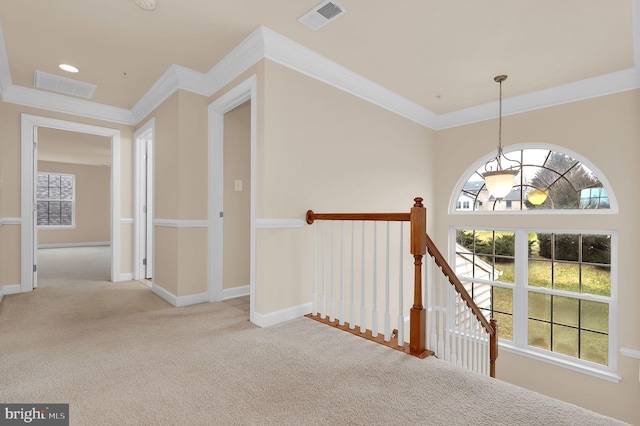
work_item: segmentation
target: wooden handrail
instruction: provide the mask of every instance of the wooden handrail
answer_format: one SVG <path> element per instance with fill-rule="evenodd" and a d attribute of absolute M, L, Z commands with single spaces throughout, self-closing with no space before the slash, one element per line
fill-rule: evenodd
<path fill-rule="evenodd" d="M 495 378 L 496 368 L 496 360 L 498 356 L 498 327 L 495 319 L 487 320 L 469 294 L 466 290 L 453 270 L 430 237 L 426 234 L 426 244 L 428 253 L 433 257 L 435 262 L 441 269 L 443 273 L 454 287 L 457 292 L 462 298 L 489 335 L 490 340 L 489 344 L 490 358 L 490 377 Z"/>
<path fill-rule="evenodd" d="M 364 221 L 410 221 L 411 217 L 411 213 L 315 213 L 311 210 L 308 210 L 306 214 L 306 222 L 309 224 L 313 224 L 315 220 L 348 220 L 355 221 L 359 220 Z"/>
<path fill-rule="evenodd" d="M 451 267 L 445 259 L 435 244 L 427 234 L 426 238 L 427 242 L 427 249 L 429 253 L 434 259 L 436 264 L 441 268 L 443 273 L 448 279 L 458 293 L 466 303 L 483 326 L 483 327 L 488 334 L 494 334 L 494 328 L 482 313 L 464 287 Z"/>
<path fill-rule="evenodd" d="M 423 198 L 414 198 L 415 203 L 410 213 L 318 213 L 308 210 L 306 214 L 306 222 L 311 225 L 316 220 L 374 221 L 398 221 L 411 223 L 411 253 L 414 257 L 414 303 L 410 311 L 410 337 L 409 352 L 413 355 L 423 358 L 431 351 L 426 350 L 425 344 L 426 330 L 426 311 L 422 303 L 422 258 L 428 252 L 469 308 L 485 330 L 490 336 L 489 348 L 490 354 L 490 376 L 495 378 L 495 364 L 498 354 L 497 324 L 495 319 L 487 320 L 466 290 L 449 264 L 426 232 L 426 210 L 422 204 Z"/>

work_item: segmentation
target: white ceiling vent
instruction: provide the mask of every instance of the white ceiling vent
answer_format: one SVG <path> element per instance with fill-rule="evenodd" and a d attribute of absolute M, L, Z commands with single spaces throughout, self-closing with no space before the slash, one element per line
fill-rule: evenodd
<path fill-rule="evenodd" d="M 36 70 L 34 78 L 34 86 L 37 88 L 49 90 L 68 95 L 82 97 L 88 99 L 92 98 L 97 87 L 96 85 L 91 84 L 59 76 Z"/>
<path fill-rule="evenodd" d="M 306 25 L 312 29 L 317 30 L 346 13 L 347 11 L 344 7 L 335 2 L 329 1 L 324 1 L 314 8 L 298 19 L 298 21 Z"/>

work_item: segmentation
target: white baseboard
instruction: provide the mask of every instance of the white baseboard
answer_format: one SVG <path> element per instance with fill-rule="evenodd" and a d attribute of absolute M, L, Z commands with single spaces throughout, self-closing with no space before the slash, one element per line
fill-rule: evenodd
<path fill-rule="evenodd" d="M 119 282 L 126 281 L 130 281 L 134 280 L 134 276 L 133 272 L 129 273 L 120 274 L 119 278 Z"/>
<path fill-rule="evenodd" d="M 222 301 L 223 300 L 225 300 L 249 295 L 250 293 L 250 287 L 251 286 L 247 285 L 246 286 L 234 287 L 235 288 L 223 289 Z"/>
<path fill-rule="evenodd" d="M 0 303 L 1 303 L 4 296 L 5 295 L 16 294 L 21 293 L 21 285 L 17 284 L 13 285 L 7 285 L 0 287 Z"/>
<path fill-rule="evenodd" d="M 198 294 L 183 296 L 177 296 L 159 286 L 152 282 L 152 292 L 159 296 L 172 305 L 176 307 L 181 307 L 196 304 L 209 302 L 209 296 L 208 292 Z"/>
<path fill-rule="evenodd" d="M 266 314 L 255 312 L 252 322 L 260 327 L 267 327 L 301 317 L 312 312 L 312 306 L 311 302 L 306 304 Z"/>
<path fill-rule="evenodd" d="M 102 246 L 109 246 L 112 244 L 108 241 L 101 242 L 90 242 L 68 243 L 42 244 L 38 244 L 38 249 L 59 248 L 81 247 Z"/>

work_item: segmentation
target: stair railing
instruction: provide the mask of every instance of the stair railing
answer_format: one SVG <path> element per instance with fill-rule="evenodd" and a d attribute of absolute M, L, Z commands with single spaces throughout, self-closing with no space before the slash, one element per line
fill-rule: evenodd
<path fill-rule="evenodd" d="M 484 316 L 426 232 L 426 211 L 420 198 L 414 198 L 414 204 L 409 213 L 316 213 L 309 209 L 306 215 L 307 224 L 314 224 L 314 272 L 312 302 L 312 317 L 422 358 L 434 353 L 442 359 L 495 377 L 495 361 L 497 357 L 497 326 L 494 320 L 488 321 Z M 413 302 L 409 311 L 409 345 L 405 344 L 404 331 L 406 320 L 404 284 L 404 274 L 408 267 L 408 258 L 404 254 L 404 240 L 407 230 L 410 234 L 410 252 L 412 256 L 413 282 Z M 397 264 L 391 261 L 391 246 L 398 247 Z M 398 287 L 391 292 L 393 273 L 398 273 Z M 386 224 L 386 237 L 378 237 L 380 223 Z M 423 267 L 423 256 L 428 253 L 432 268 Z M 391 232 L 391 223 L 399 223 L 399 231 Z M 392 332 L 391 317 L 397 318 L 397 327 Z M 380 338 L 380 322 L 384 323 L 383 330 L 384 336 Z M 408 231 L 404 226 L 405 221 L 411 223 Z M 359 332 L 355 327 L 359 321 Z"/>

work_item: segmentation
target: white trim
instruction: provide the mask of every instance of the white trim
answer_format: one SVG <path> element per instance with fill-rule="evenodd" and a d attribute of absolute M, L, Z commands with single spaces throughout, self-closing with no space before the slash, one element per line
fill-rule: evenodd
<path fill-rule="evenodd" d="M 640 0 L 632 0 L 632 30 L 633 42 L 634 60 L 634 64 L 635 68 L 640 69 Z"/>
<path fill-rule="evenodd" d="M 235 298 L 250 295 L 250 285 L 245 286 L 236 287 L 232 288 L 224 289 L 223 290 L 222 300 L 226 300 Z"/>
<path fill-rule="evenodd" d="M 20 225 L 22 220 L 22 219 L 18 217 L 16 218 L 0 218 L 0 225 Z"/>
<path fill-rule="evenodd" d="M 153 180 L 154 163 L 153 146 L 155 142 L 155 118 L 152 118 L 134 132 L 133 138 L 134 142 L 134 157 L 133 161 L 134 171 L 134 217 L 132 221 L 134 225 L 133 263 L 134 267 L 134 279 L 146 278 L 148 271 L 153 271 L 154 239 L 153 212 L 154 204 L 153 199 L 155 186 Z M 147 264 L 143 264 L 145 256 L 142 252 L 143 248 L 147 250 L 146 257 Z M 142 201 L 146 202 L 147 210 L 143 211 Z"/>
<path fill-rule="evenodd" d="M 38 244 L 38 249 L 62 248 L 82 247 L 111 246 L 111 242 L 107 241 L 101 242 L 84 242 L 66 243 L 44 244 Z"/>
<path fill-rule="evenodd" d="M 618 335 L 616 324 L 618 290 L 618 232 L 610 230 L 603 231 L 578 229 L 556 229 L 532 227 L 461 226 L 457 225 L 451 225 L 449 235 L 449 241 L 455 241 L 457 230 L 466 229 L 512 231 L 515 235 L 515 282 L 507 286 L 484 280 L 473 280 L 493 286 L 513 288 L 512 322 L 513 332 L 513 341 L 499 339 L 500 347 L 517 354 L 610 381 L 617 382 L 622 379 L 617 375 L 618 359 L 615 351 L 617 347 Z M 599 234 L 611 236 L 610 297 L 592 295 L 580 293 L 571 293 L 559 290 L 551 290 L 524 285 L 528 283 L 528 232 L 546 233 L 583 234 Z M 533 347 L 528 344 L 528 292 L 533 292 L 565 296 L 583 300 L 590 300 L 608 304 L 609 319 L 608 344 L 608 359 L 609 365 L 603 365 L 552 351 Z M 455 244 L 450 244 L 449 259 L 455 259 L 456 255 Z"/>
<path fill-rule="evenodd" d="M 161 104 L 178 89 L 183 89 L 207 96 L 207 95 L 197 88 L 205 85 L 202 73 L 174 64 L 172 64 L 141 98 L 134 106 L 131 111 L 136 123 L 137 124 Z"/>
<path fill-rule="evenodd" d="M 566 368 L 575 372 L 582 373 L 601 379 L 616 383 L 623 379 L 616 374 L 614 370 L 603 367 L 598 367 L 597 364 L 589 365 L 585 362 L 580 362 L 571 360 L 564 356 L 555 352 L 545 352 L 527 348 L 515 347 L 507 341 L 499 340 L 499 348 L 502 350 L 556 366 Z"/>
<path fill-rule="evenodd" d="M 251 118 L 250 141 L 251 146 L 250 173 L 250 246 L 250 321 L 254 323 L 256 286 L 256 219 L 257 187 L 256 183 L 257 167 L 257 107 L 258 103 L 257 94 L 257 76 L 253 75 L 223 95 L 208 106 L 208 240 L 208 281 L 209 301 L 218 301 L 223 299 L 223 224 L 219 214 L 223 209 L 223 174 L 224 114 L 245 102 L 250 101 Z"/>
<path fill-rule="evenodd" d="M 503 116 L 508 116 L 597 97 L 640 88 L 640 70 L 633 68 L 620 71 L 525 94 L 503 99 Z M 475 106 L 437 116 L 434 126 L 428 126 L 435 130 L 441 130 L 498 118 L 498 101 Z"/>
<path fill-rule="evenodd" d="M 0 286 L 0 303 L 1 303 L 4 296 L 4 295 L 17 294 L 21 292 L 21 285 L 17 284 L 15 285 L 10 285 Z"/>
<path fill-rule="evenodd" d="M 637 359 L 640 359 L 640 351 L 627 348 L 620 348 L 620 353 L 624 356 Z"/>
<path fill-rule="evenodd" d="M 168 291 L 154 283 L 152 283 L 152 292 L 154 293 L 172 305 L 176 307 L 180 307 L 203 303 L 209 302 L 209 297 L 208 292 L 198 294 L 183 296 L 177 296 Z"/>
<path fill-rule="evenodd" d="M 121 224 L 133 224 L 134 222 L 134 218 L 121 218 L 120 221 Z"/>
<path fill-rule="evenodd" d="M 256 220 L 256 229 L 265 229 L 288 228 L 301 228 L 306 225 L 306 221 L 303 219 L 271 219 L 261 218 Z"/>
<path fill-rule="evenodd" d="M 57 112 L 69 114 L 89 118 L 97 119 L 127 125 L 136 125 L 135 120 L 130 110 L 125 109 L 76 98 L 59 94 L 22 86 L 12 85 L 3 91 L 3 99 L 5 102 Z"/>
<path fill-rule="evenodd" d="M 254 320 L 251 322 L 260 327 L 267 327 L 284 322 L 301 317 L 312 312 L 312 304 L 310 303 L 305 304 L 290 308 L 285 309 L 267 314 L 262 314 L 255 311 Z"/>
<path fill-rule="evenodd" d="M 131 273 L 122 273 L 119 277 L 118 281 L 117 282 L 131 281 L 134 280 L 134 275 L 131 271 Z"/>
<path fill-rule="evenodd" d="M 516 144 L 505 147 L 505 154 L 516 151 L 528 149 L 542 149 L 555 151 L 569 155 L 589 168 L 602 184 L 609 198 L 610 209 L 575 209 L 523 210 L 487 211 L 456 211 L 458 198 L 465 184 L 471 175 L 475 173 L 481 166 L 495 156 L 495 152 L 488 153 L 476 161 L 462 173 L 458 180 L 450 197 L 449 204 L 449 215 L 497 215 L 501 214 L 516 215 L 525 215 L 529 214 L 542 215 L 546 214 L 561 215 L 586 215 L 619 214 L 619 207 L 615 193 L 605 174 L 593 163 L 580 154 L 565 147 L 555 145 L 546 143 L 525 143 L 521 144 Z"/>
<path fill-rule="evenodd" d="M 13 85 L 11 76 L 10 69 L 6 47 L 1 25 L 0 26 L 0 96 L 4 97 L 7 90 Z"/>
<path fill-rule="evenodd" d="M 28 106 L 131 125 L 136 125 L 177 90 L 181 89 L 207 96 L 211 96 L 256 63 L 265 58 L 325 83 L 435 130 L 441 130 L 495 118 L 497 109 L 495 102 L 438 115 L 416 103 L 369 80 L 315 52 L 261 25 L 205 74 L 176 64 L 171 65 L 134 106 L 131 110 L 124 109 L 12 84 L 4 40 L 0 36 L 0 93 L 5 101 Z M 639 88 L 640 84 L 640 0 L 632 0 L 633 54 L 635 67 L 518 96 L 504 99 L 504 115 L 510 115 Z"/>
<path fill-rule="evenodd" d="M 17 294 L 21 293 L 21 285 L 19 284 L 14 284 L 12 285 L 6 285 L 1 287 L 3 294 L 6 295 Z"/>
<path fill-rule="evenodd" d="M 110 222 L 111 232 L 111 281 L 118 281 L 120 277 L 120 238 L 121 172 L 120 149 L 121 141 L 120 130 L 45 117 L 31 115 L 22 113 L 21 118 L 21 259 L 21 283 L 23 292 L 30 291 L 34 288 L 34 278 L 33 265 L 37 262 L 34 255 L 35 227 L 33 211 L 35 199 L 34 190 L 34 182 L 35 172 L 33 168 L 35 157 L 33 143 L 37 127 L 45 127 L 62 130 L 111 137 L 111 218 Z"/>
<path fill-rule="evenodd" d="M 205 228 L 209 225 L 207 220 L 175 219 L 160 219 L 156 218 L 153 222 L 153 226 L 163 227 L 186 228 Z"/>
<path fill-rule="evenodd" d="M 412 101 L 386 88 L 307 48 L 263 26 L 261 28 L 265 43 L 265 52 L 264 57 L 303 74 L 323 82 L 374 104 L 427 127 L 432 128 L 436 127 L 438 116 L 434 113 Z"/>

